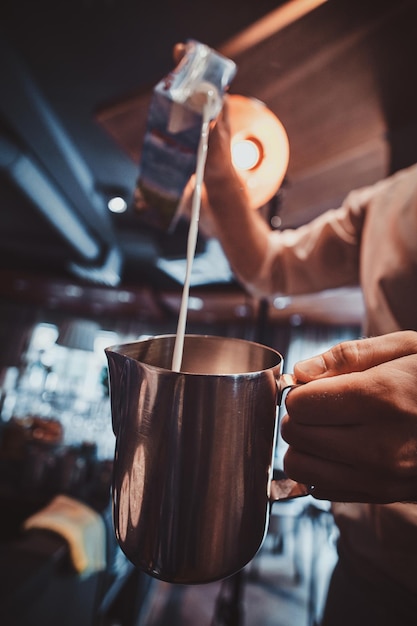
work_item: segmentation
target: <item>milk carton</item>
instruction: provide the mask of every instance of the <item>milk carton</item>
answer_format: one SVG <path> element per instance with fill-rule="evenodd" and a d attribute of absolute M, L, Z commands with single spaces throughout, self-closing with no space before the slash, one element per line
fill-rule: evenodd
<path fill-rule="evenodd" d="M 173 221 L 182 194 L 188 180 L 195 171 L 203 117 L 203 108 L 207 100 L 207 93 L 216 93 L 210 114 L 211 119 L 215 119 L 221 110 L 223 96 L 236 72 L 236 64 L 231 60 L 216 52 L 204 44 L 191 40 L 186 43 L 186 52 L 179 65 L 157 84 L 154 89 L 148 113 L 147 125 L 143 143 L 135 199 L 135 209 L 146 222 L 160 229 L 168 230 Z"/>

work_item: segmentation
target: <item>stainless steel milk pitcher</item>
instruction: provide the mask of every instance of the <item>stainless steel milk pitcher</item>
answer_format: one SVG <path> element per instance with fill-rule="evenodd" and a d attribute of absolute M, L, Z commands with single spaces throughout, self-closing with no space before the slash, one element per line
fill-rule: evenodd
<path fill-rule="evenodd" d="M 271 504 L 274 500 L 307 494 L 307 488 L 290 480 L 272 481 L 273 460 L 277 425 L 277 410 L 284 389 L 295 382 L 291 375 L 282 374 L 283 358 L 278 352 L 268 347 L 245 340 L 211 336 L 185 335 L 181 372 L 172 372 L 171 365 L 175 335 L 166 335 L 107 348 L 113 428 L 116 438 L 112 491 L 114 529 L 120 547 L 133 564 L 154 577 L 173 583 L 200 584 L 224 578 L 240 570 L 255 556 L 266 534 Z"/>

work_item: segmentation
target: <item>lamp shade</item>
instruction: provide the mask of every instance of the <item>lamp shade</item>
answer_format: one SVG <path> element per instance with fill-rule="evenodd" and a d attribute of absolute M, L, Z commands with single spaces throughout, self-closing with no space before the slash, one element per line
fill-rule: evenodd
<path fill-rule="evenodd" d="M 269 201 L 275 194 L 281 185 L 288 167 L 289 157 L 289 143 L 287 134 L 283 125 L 271 110 L 260 100 L 239 95 L 230 95 L 229 100 L 231 135 L 232 133 L 231 147 L 234 166 L 246 189 L 251 208 L 258 209 Z"/>

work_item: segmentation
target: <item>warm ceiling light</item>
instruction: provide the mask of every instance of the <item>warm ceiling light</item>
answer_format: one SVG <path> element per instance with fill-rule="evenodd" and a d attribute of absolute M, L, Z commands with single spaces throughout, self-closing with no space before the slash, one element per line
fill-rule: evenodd
<path fill-rule="evenodd" d="M 245 186 L 251 208 L 258 209 L 269 201 L 278 190 L 281 185 L 287 169 L 289 160 L 289 141 L 285 130 L 279 119 L 259 100 L 238 95 L 229 95 L 230 108 L 231 144 L 232 159 L 238 174 Z"/>
<path fill-rule="evenodd" d="M 261 152 L 257 141 L 250 138 L 239 141 L 235 141 L 232 146 L 232 161 L 235 168 L 239 170 L 249 170 L 255 168 L 261 160 Z"/>
<path fill-rule="evenodd" d="M 219 51 L 226 56 L 233 58 L 237 55 L 241 54 L 250 48 L 260 43 L 314 10 L 329 0 L 289 0 L 257 21 L 222 45 Z"/>

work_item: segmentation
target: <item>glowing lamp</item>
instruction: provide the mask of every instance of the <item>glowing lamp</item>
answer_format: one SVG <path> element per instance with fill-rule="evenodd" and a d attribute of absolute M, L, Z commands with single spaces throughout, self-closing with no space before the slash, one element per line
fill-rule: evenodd
<path fill-rule="evenodd" d="M 232 159 L 234 166 L 246 189 L 251 208 L 258 209 L 269 201 L 279 189 L 286 173 L 289 160 L 289 141 L 285 130 L 279 119 L 259 100 L 239 95 L 230 95 L 229 100 L 231 135 L 232 133 L 231 147 Z"/>

